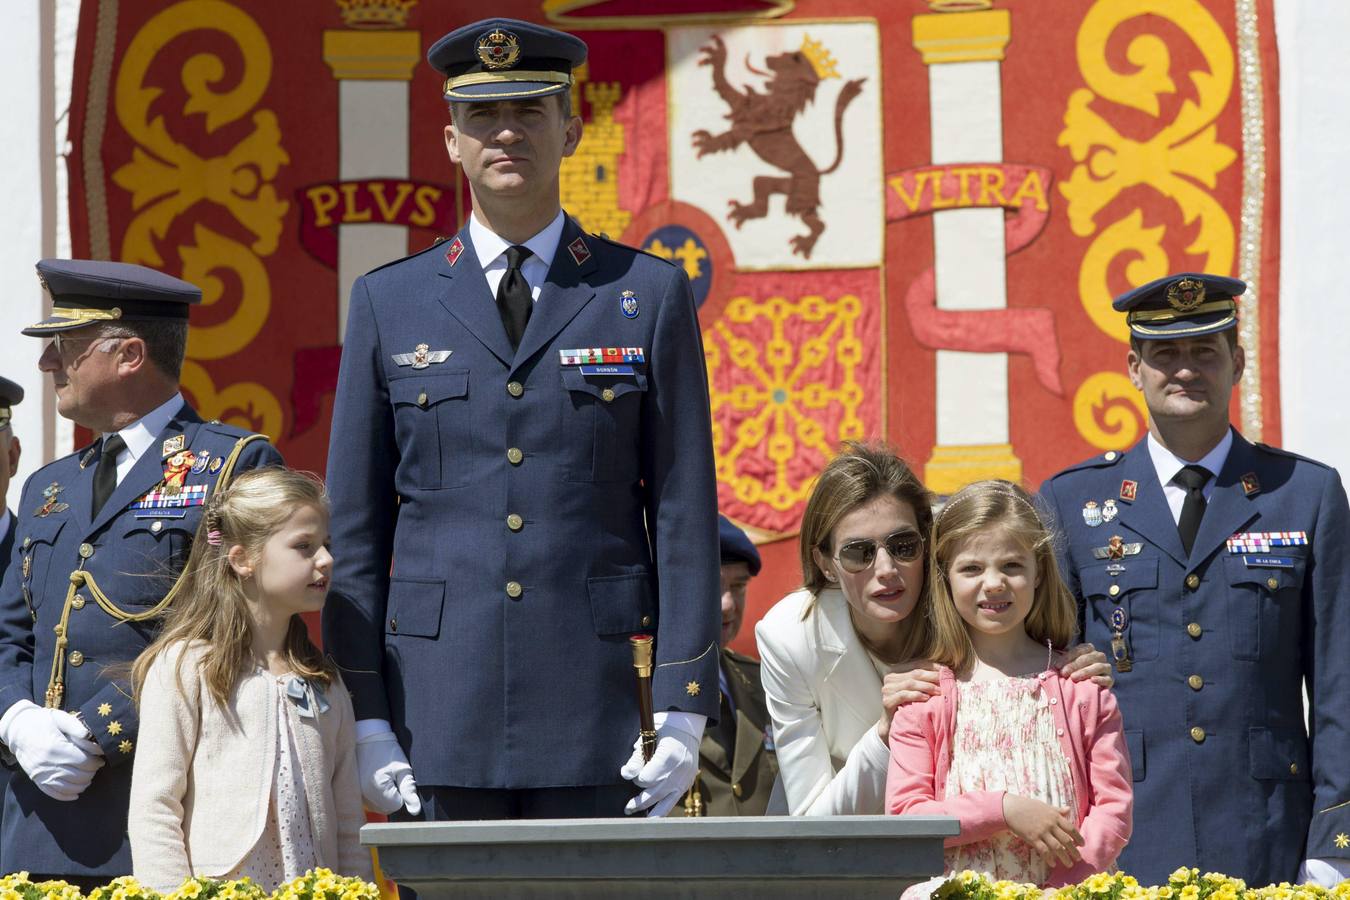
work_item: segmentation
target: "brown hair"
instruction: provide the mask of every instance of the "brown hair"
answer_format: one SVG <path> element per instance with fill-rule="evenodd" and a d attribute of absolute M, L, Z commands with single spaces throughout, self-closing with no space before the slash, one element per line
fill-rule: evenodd
<path fill-rule="evenodd" d="M 889 496 L 912 506 L 925 545 L 929 542 L 933 521 L 933 497 L 910 467 L 889 445 L 879 442 L 846 442 L 839 453 L 822 471 L 807 502 L 800 529 L 800 554 L 804 587 L 816 595 L 831 584 L 815 561 L 812 550 L 819 549 L 824 556 L 833 556 L 832 535 L 841 518 L 882 496 Z M 918 657 L 929 639 L 925 616 L 912 614 L 906 621 L 911 623 L 904 658 Z M 919 596 L 916 612 L 926 605 L 929 576 L 927 557 L 925 553 L 924 589 Z M 803 618 L 813 612 L 814 598 L 808 605 Z"/>
<path fill-rule="evenodd" d="M 974 534 L 1002 527 L 1034 555 L 1038 579 L 1030 611 L 1023 624 L 1027 635 L 1039 643 L 1049 642 L 1060 650 L 1068 646 L 1077 632 L 1077 604 L 1060 576 L 1053 548 L 1055 535 L 1045 526 L 1029 494 L 1022 487 L 1004 480 L 985 480 L 968 485 L 952 497 L 937 516 L 930 551 L 932 582 L 930 589 L 931 641 L 925 657 L 948 667 L 958 674 L 966 672 L 974 660 L 974 651 L 965 622 L 956 609 L 949 582 L 949 566 L 963 542 Z"/>
<path fill-rule="evenodd" d="M 177 599 L 170 608 L 157 639 L 138 656 L 132 667 L 133 694 L 137 702 L 151 664 L 163 653 L 176 644 L 208 644 L 211 650 L 198 665 L 211 694 L 224 707 L 237 680 L 252 665 L 250 620 L 241 578 L 230 565 L 228 555 L 233 546 L 242 546 L 248 559 L 256 559 L 266 541 L 277 532 L 298 508 L 309 506 L 328 512 L 328 502 L 323 482 L 316 476 L 276 465 L 240 473 L 225 490 L 215 493 L 208 502 L 189 555 Z M 332 683 L 336 668 L 310 640 L 304 620 L 294 614 L 286 634 L 284 650 L 289 667 L 297 675 L 326 686 Z M 178 679 L 182 677 L 180 656 Z"/>

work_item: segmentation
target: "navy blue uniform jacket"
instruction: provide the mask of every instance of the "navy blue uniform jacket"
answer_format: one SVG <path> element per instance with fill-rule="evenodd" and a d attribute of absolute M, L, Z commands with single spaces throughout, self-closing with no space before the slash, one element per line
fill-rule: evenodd
<path fill-rule="evenodd" d="M 648 631 L 656 637 L 655 708 L 716 716 L 719 559 L 714 472 L 705 366 L 691 291 L 683 271 L 657 258 L 582 232 L 570 217 L 518 350 L 513 352 L 465 227 L 455 239 L 368 273 L 354 283 L 334 414 L 327 474 L 333 506 L 334 588 L 324 612 L 324 645 L 337 657 L 360 719 L 389 718 L 422 785 L 519 789 L 614 784 L 637 736 L 638 722 L 629 635 Z M 629 375 L 588 374 L 561 361 L 559 350 L 641 347 L 645 359 Z M 421 367 L 398 364 L 395 354 L 413 354 L 419 344 L 450 355 Z"/>
<path fill-rule="evenodd" d="M 106 669 L 133 661 L 155 636 L 157 620 L 125 620 L 154 607 L 167 593 L 185 561 L 203 506 L 133 508 L 133 504 L 163 481 L 165 450 L 176 447 L 210 455 L 202 470 L 188 473 L 183 484 L 213 486 L 224 468 L 211 471 L 211 461 L 225 460 L 246 431 L 216 422 L 206 423 L 185 404 L 121 481 L 97 516 L 89 517 L 97 458 L 93 447 L 51 462 L 27 479 L 17 510 L 16 543 L 0 592 L 0 713 L 23 698 L 44 706 L 57 648 L 56 628 L 66 616 L 68 641 L 65 651 L 63 709 L 80 714 L 101 747 L 106 761 L 77 801 L 61 802 L 42 794 L 21 770 L 14 771 L 4 797 L 3 833 L 0 837 L 0 870 L 81 876 L 118 876 L 132 871 L 126 828 L 133 756 L 138 736 L 138 718 L 128 683 Z M 241 450 L 234 472 L 282 461 L 277 451 L 264 440 L 255 440 Z M 96 589 L 87 584 L 71 592 L 71 575 L 78 570 L 89 574 Z M 59 486 L 54 505 L 41 515 L 51 485 Z"/>
<path fill-rule="evenodd" d="M 1180 865 L 1242 877 L 1252 886 L 1295 879 L 1301 859 L 1350 856 L 1335 844 L 1350 831 L 1350 661 L 1343 644 L 1350 631 L 1350 512 L 1340 478 L 1329 466 L 1263 445 L 1253 445 L 1236 433 L 1188 559 L 1144 441 L 1125 454 L 1107 453 L 1053 476 L 1041 489 L 1066 539 L 1059 559 L 1067 582 L 1081 602 L 1084 638 L 1108 649 L 1113 635 L 1110 616 L 1122 609 L 1134 668 L 1114 673 L 1135 780 L 1135 829 L 1118 864 L 1145 884 L 1161 884 Z M 1277 547 L 1267 553 L 1231 552 L 1226 542 L 1235 533 L 1305 531 L 1307 546 Z M 1102 506 L 1109 498 L 1119 509 L 1118 518 L 1090 528 L 1082 512 L 1087 500 Z M 1112 560 L 1093 556 L 1115 534 L 1140 551 Z M 1311 697 L 1311 728 L 1304 729 L 1303 685 Z"/>

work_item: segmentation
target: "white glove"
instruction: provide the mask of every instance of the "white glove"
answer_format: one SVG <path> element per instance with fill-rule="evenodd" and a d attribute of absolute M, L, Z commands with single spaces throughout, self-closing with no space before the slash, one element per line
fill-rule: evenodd
<path fill-rule="evenodd" d="M 1350 878 L 1350 859 L 1340 858 L 1310 858 L 1305 860 L 1298 875 L 1298 882 L 1317 884 L 1327 888 L 1332 888 L 1341 881 Z"/>
<path fill-rule="evenodd" d="M 405 807 L 410 816 L 421 813 L 421 804 L 411 766 L 391 729 L 358 738 L 356 744 L 356 755 L 361 790 L 367 806 L 374 811 L 387 815 Z"/>
<path fill-rule="evenodd" d="M 38 788 L 49 796 L 60 801 L 73 801 L 89 786 L 96 771 L 105 763 L 101 749 L 88 735 L 88 731 L 76 716 L 64 711 L 39 707 L 30 700 L 16 702 L 0 721 L 3 726 L 0 738 L 10 749 L 20 766 Z"/>
<path fill-rule="evenodd" d="M 657 712 L 653 717 L 657 733 L 657 745 L 650 761 L 644 764 L 641 747 L 641 737 L 634 743 L 634 751 L 620 772 L 621 776 L 644 790 L 626 804 L 625 815 L 648 809 L 648 817 L 664 817 L 692 785 L 699 769 L 699 747 L 706 717 L 694 714 Z"/>

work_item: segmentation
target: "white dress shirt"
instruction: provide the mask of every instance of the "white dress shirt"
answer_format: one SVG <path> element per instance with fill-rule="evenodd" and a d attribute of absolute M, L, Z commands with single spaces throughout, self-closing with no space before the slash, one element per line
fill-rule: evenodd
<path fill-rule="evenodd" d="M 521 272 L 530 286 L 532 298 L 537 303 L 560 240 L 565 220 L 563 211 L 559 209 L 558 213 L 548 226 L 523 243 L 532 253 L 522 264 Z M 506 252 L 512 245 L 482 224 L 475 215 L 470 215 L 469 236 L 494 298 L 507 267 Z"/>
<path fill-rule="evenodd" d="M 116 469 L 118 485 L 125 478 L 142 455 L 154 445 L 156 439 L 177 412 L 185 405 L 182 395 L 176 392 L 171 398 L 130 425 L 116 432 L 126 444 L 126 449 L 118 454 Z M 103 439 L 110 437 L 112 433 L 102 434 Z"/>
<path fill-rule="evenodd" d="M 1183 459 L 1164 447 L 1150 431 L 1147 439 L 1148 451 L 1175 522 L 1179 523 L 1182 509 L 1188 490 L 1172 480 L 1187 465 L 1199 465 L 1211 472 L 1211 477 L 1202 489 L 1203 497 L 1208 502 L 1215 488 L 1217 477 L 1232 447 L 1233 433 L 1230 427 L 1216 446 L 1199 460 L 1192 461 Z"/>

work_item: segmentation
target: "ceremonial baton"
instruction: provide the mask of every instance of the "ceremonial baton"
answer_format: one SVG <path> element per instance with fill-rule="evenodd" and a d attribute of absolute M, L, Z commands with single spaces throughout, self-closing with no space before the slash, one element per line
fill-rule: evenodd
<path fill-rule="evenodd" d="M 657 735 L 654 720 L 652 686 L 653 662 L 653 638 L 649 635 L 635 635 L 630 638 L 637 683 L 641 744 L 644 763 L 651 760 L 657 744 Z"/>

